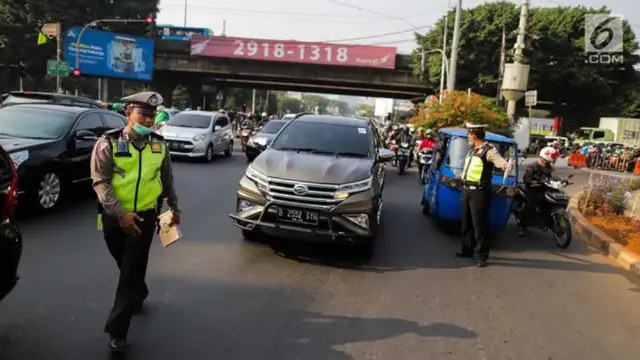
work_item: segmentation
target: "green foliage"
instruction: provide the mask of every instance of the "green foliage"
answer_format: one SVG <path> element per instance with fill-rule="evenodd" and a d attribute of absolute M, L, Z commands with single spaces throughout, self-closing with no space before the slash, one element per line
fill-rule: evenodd
<path fill-rule="evenodd" d="M 358 114 L 357 115 L 368 117 L 373 117 L 374 115 L 374 110 L 372 106 L 364 104 L 359 104 L 356 109 Z"/>
<path fill-rule="evenodd" d="M 615 177 L 608 177 L 604 178 L 596 178 L 592 183 L 585 186 L 578 200 L 581 210 L 586 214 L 609 215 L 621 215 L 628 209 L 630 202 L 634 196 L 633 192 L 640 190 L 640 180 L 636 179 L 626 179 Z"/>
<path fill-rule="evenodd" d="M 317 110 L 319 114 L 327 114 L 327 108 L 329 105 L 329 100 L 323 96 L 310 94 L 311 95 L 303 95 L 301 100 L 305 108 L 305 111 L 311 112 L 315 112 Z"/>
<path fill-rule="evenodd" d="M 182 85 L 179 85 L 173 90 L 172 95 L 172 104 L 175 106 L 186 106 L 190 101 L 190 96 L 187 88 Z"/>
<path fill-rule="evenodd" d="M 295 114 L 304 111 L 304 106 L 301 100 L 297 99 L 298 98 L 290 97 L 285 95 L 278 99 L 278 112 L 283 113 L 291 113 Z"/>
<path fill-rule="evenodd" d="M 639 89 L 640 79 L 633 67 L 638 63 L 638 56 L 633 54 L 639 49 L 636 37 L 631 27 L 625 22 L 623 65 L 588 64 L 584 52 L 584 15 L 592 13 L 610 13 L 607 8 L 595 9 L 584 7 L 556 7 L 552 8 L 531 8 L 526 37 L 525 59 L 531 66 L 528 88 L 538 90 L 538 100 L 555 102 L 551 113 L 565 117 L 565 125 L 573 128 L 596 123 L 599 116 L 635 116 L 640 96 Z M 516 40 L 520 8 L 511 2 L 494 2 L 464 10 L 462 16 L 461 37 L 456 82 L 459 89 L 469 88 L 482 95 L 496 97 L 498 82 L 503 27 L 506 33 L 507 63 L 512 60 L 512 50 Z M 444 17 L 438 21 L 433 29 L 424 35 L 416 35 L 421 47 L 414 52 L 414 74 L 424 76 L 432 84 L 439 84 L 441 57 L 438 53 L 429 54 L 427 74 L 420 74 L 420 59 L 422 50 L 441 49 L 444 26 Z M 451 10 L 448 14 L 448 39 L 452 38 L 454 14 Z"/>

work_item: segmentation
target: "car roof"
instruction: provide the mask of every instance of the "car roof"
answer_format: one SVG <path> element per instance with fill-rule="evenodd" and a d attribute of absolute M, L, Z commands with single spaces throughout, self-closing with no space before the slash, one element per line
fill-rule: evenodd
<path fill-rule="evenodd" d="M 226 117 L 226 114 L 215 111 L 192 110 L 191 110 L 188 110 L 184 111 L 180 111 L 180 114 L 188 114 L 201 115 L 208 116 L 221 115 L 225 115 Z"/>
<path fill-rule="evenodd" d="M 501 142 L 505 143 L 516 144 L 516 140 L 501 135 L 490 132 L 486 132 L 485 140 L 497 142 Z M 438 133 L 444 133 L 448 135 L 454 136 L 467 137 L 468 133 L 466 128 L 441 128 Z"/>
<path fill-rule="evenodd" d="M 278 123 L 285 124 L 289 123 L 289 121 L 280 119 L 272 119 L 274 120 L 270 120 L 266 123 L 268 124 L 269 123 Z"/>
<path fill-rule="evenodd" d="M 8 94 L 14 96 L 27 96 L 31 95 L 42 96 L 49 96 L 57 98 L 66 98 L 70 99 L 81 100 L 89 102 L 97 102 L 96 100 L 86 97 L 67 94 L 63 94 L 44 92 L 22 91 L 13 91 Z"/>
<path fill-rule="evenodd" d="M 345 117 L 340 116 L 324 115 L 305 114 L 293 119 L 297 122 L 301 121 L 306 122 L 325 123 L 329 124 L 344 125 L 358 127 L 366 127 L 370 124 L 369 120 Z"/>
<path fill-rule="evenodd" d="M 32 104 L 28 103 L 22 104 L 14 104 L 5 108 L 15 108 L 13 107 L 22 108 L 37 109 L 57 111 L 78 114 L 88 111 L 94 111 L 99 110 L 108 111 L 101 109 L 95 109 L 84 107 L 75 106 L 61 105 L 46 103 L 36 103 Z"/>

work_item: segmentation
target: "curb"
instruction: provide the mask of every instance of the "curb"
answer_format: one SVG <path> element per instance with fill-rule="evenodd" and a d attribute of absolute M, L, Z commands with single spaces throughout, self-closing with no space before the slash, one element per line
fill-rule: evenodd
<path fill-rule="evenodd" d="M 620 244 L 614 241 L 612 238 L 590 223 L 587 220 L 578 209 L 577 204 L 579 196 L 582 192 L 578 192 L 570 201 L 568 209 L 568 213 L 571 221 L 572 230 L 574 237 L 579 238 L 588 245 L 594 248 L 604 255 L 615 261 L 626 270 L 631 272 L 640 278 L 640 256 L 626 249 Z"/>

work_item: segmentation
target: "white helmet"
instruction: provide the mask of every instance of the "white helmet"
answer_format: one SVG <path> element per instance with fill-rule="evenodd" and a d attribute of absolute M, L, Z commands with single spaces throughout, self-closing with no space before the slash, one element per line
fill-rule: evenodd
<path fill-rule="evenodd" d="M 269 115 L 265 112 L 264 112 L 260 115 L 263 117 L 267 117 Z"/>
<path fill-rule="evenodd" d="M 166 108 L 162 105 L 157 106 L 157 109 L 156 109 L 158 112 L 166 110 L 164 109 Z"/>
<path fill-rule="evenodd" d="M 539 155 L 541 158 L 549 162 L 553 162 L 558 158 L 560 154 L 558 150 L 552 147 L 545 147 L 540 151 Z"/>

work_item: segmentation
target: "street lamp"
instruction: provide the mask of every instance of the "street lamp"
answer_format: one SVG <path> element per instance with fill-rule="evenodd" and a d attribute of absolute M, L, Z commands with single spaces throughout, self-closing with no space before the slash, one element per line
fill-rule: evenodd
<path fill-rule="evenodd" d="M 422 73 L 424 74 L 426 70 L 426 64 L 427 54 L 436 52 L 441 53 L 444 64 L 441 68 L 441 72 L 440 76 L 441 80 L 440 85 L 440 94 L 439 98 L 441 103 L 444 89 L 444 77 L 449 78 L 449 64 L 446 55 L 445 51 L 442 49 L 433 49 L 431 50 L 423 50 L 421 56 L 421 65 Z"/>
<path fill-rule="evenodd" d="M 90 22 L 83 27 L 78 35 L 78 37 L 75 45 L 76 47 L 74 74 L 75 75 L 77 69 L 78 74 L 80 73 L 79 60 L 79 52 L 81 39 L 84 33 L 88 28 L 100 23 L 127 23 L 131 22 L 138 23 L 149 23 L 153 22 L 153 16 L 148 16 L 144 19 L 101 19 Z M 76 87 L 76 95 L 78 95 L 78 90 Z"/>

